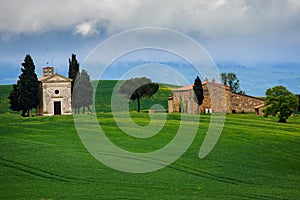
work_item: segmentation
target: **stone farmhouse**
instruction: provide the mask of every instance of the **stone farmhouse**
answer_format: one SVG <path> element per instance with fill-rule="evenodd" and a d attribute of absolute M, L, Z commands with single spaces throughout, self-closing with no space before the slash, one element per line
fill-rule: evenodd
<path fill-rule="evenodd" d="M 61 115 L 65 115 L 72 114 L 71 97 L 71 82 L 72 80 L 63 76 L 58 74 L 54 74 L 54 67 L 44 67 L 43 70 L 43 77 L 39 79 L 39 97 L 40 101 L 38 106 L 36 110 L 37 111 L 37 115 L 42 116 Z"/>
<path fill-rule="evenodd" d="M 255 112 L 261 115 L 262 113 L 261 109 L 264 104 L 264 99 L 259 98 L 247 95 L 240 94 L 231 92 L 230 87 L 222 84 L 216 83 L 214 79 L 210 82 L 207 79 L 202 83 L 204 98 L 202 105 L 198 106 L 195 94 L 194 95 L 193 84 L 179 88 L 173 90 L 173 96 L 168 98 L 168 112 L 175 112 L 190 113 L 190 114 L 202 112 L 209 113 L 215 112 L 218 113 L 223 112 L 230 113 L 251 112 Z"/>

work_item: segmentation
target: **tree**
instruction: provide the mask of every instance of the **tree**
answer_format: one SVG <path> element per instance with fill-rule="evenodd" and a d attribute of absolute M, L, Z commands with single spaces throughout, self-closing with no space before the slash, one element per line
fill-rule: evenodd
<path fill-rule="evenodd" d="M 87 71 L 86 70 L 82 70 L 81 73 L 78 73 L 76 79 L 76 83 L 75 81 L 74 88 L 72 98 L 72 105 L 74 109 L 75 107 L 75 113 L 80 113 L 80 108 L 84 107 L 83 108 L 83 113 L 85 113 L 85 108 L 86 106 L 91 113 L 92 111 L 89 105 L 92 105 L 93 101 L 93 89 L 92 85 L 90 81 L 90 76 L 89 76 Z"/>
<path fill-rule="evenodd" d="M 21 110 L 18 99 L 19 99 L 19 94 L 18 96 L 19 89 L 18 84 L 19 86 L 19 82 L 18 80 L 17 84 L 13 84 L 13 88 L 8 98 L 9 98 L 9 102 L 10 104 L 9 108 L 14 111 L 19 111 Z"/>
<path fill-rule="evenodd" d="M 199 107 L 203 102 L 204 97 L 203 92 L 202 83 L 199 77 L 200 76 L 197 76 L 194 82 L 193 89 L 195 93 L 198 105 Z"/>
<path fill-rule="evenodd" d="M 296 95 L 298 96 L 299 103 L 298 104 L 298 112 L 300 112 L 300 94 Z"/>
<path fill-rule="evenodd" d="M 80 72 L 78 72 L 76 76 L 76 81 L 74 82 L 72 94 L 72 108 L 76 109 L 75 110 L 75 114 L 79 114 L 80 112 L 80 108 L 82 107 L 81 104 L 83 95 L 82 94 L 82 89 L 81 85 L 82 85 L 80 77 Z"/>
<path fill-rule="evenodd" d="M 83 91 L 82 96 L 83 96 L 81 105 L 83 106 L 83 113 L 85 113 L 85 108 L 86 106 L 91 113 L 92 111 L 90 107 L 93 103 L 93 88 L 90 80 L 90 76 L 88 74 L 86 70 L 82 70 L 81 74 L 80 74 L 82 93 Z"/>
<path fill-rule="evenodd" d="M 26 112 L 29 117 L 33 116 L 32 115 L 32 108 L 36 108 L 38 106 L 39 102 L 39 93 L 38 95 L 39 89 L 38 79 L 35 70 L 35 66 L 33 61 L 30 55 L 29 54 L 25 56 L 24 63 L 22 63 L 23 68 L 21 69 L 22 73 L 19 77 L 17 84 L 13 85 L 13 89 L 11 92 L 9 97 L 11 106 L 10 107 L 12 110 L 17 111 L 22 111 L 22 116 L 25 116 Z"/>
<path fill-rule="evenodd" d="M 265 104 L 266 108 L 263 110 L 265 118 L 266 117 L 270 116 L 268 115 L 272 115 L 274 116 L 278 115 L 279 119 L 278 123 L 279 122 L 285 123 L 289 116 L 293 113 L 295 109 L 297 109 L 299 103 L 297 98 L 296 95 L 292 94 L 286 87 L 282 86 L 276 86 L 274 87 L 266 90 L 266 99 Z"/>
<path fill-rule="evenodd" d="M 79 73 L 79 64 L 76 58 L 76 55 L 74 54 L 72 54 L 71 60 L 69 57 L 69 65 L 68 78 L 72 79 L 71 86 L 71 91 L 73 95 L 73 89 L 77 74 Z"/>
<path fill-rule="evenodd" d="M 142 78 L 133 78 L 125 81 L 121 86 L 119 92 L 124 95 L 125 95 L 125 97 L 132 101 L 137 100 L 138 106 L 137 111 L 140 112 L 141 98 L 145 97 L 149 98 L 157 92 L 159 88 L 159 85 L 155 83 L 151 83 L 153 82 L 149 79 L 145 77 L 140 77 Z"/>
<path fill-rule="evenodd" d="M 245 91 L 240 90 L 240 87 L 239 80 L 236 74 L 234 73 L 222 73 L 220 74 L 221 78 L 223 84 L 226 85 L 230 86 L 232 92 L 236 93 L 245 94 Z"/>

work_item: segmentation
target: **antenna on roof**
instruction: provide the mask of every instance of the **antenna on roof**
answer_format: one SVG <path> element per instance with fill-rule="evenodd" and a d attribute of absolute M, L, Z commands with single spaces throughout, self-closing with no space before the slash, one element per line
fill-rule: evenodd
<path fill-rule="evenodd" d="M 49 64 L 49 63 L 50 62 L 46 62 L 47 68 Z"/>
<path fill-rule="evenodd" d="M 54 67 L 54 63 L 53 58 L 52 56 L 52 67 Z"/>

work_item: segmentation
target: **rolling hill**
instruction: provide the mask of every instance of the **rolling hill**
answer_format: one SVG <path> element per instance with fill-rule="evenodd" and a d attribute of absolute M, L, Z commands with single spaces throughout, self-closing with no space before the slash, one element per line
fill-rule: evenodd
<path fill-rule="evenodd" d="M 294 199 L 300 196 L 300 159 L 299 155 L 300 141 L 300 115 L 289 119 L 287 124 L 276 123 L 276 118 L 265 118 L 251 114 L 227 114 L 221 137 L 211 153 L 203 159 L 198 159 L 198 152 L 210 123 L 211 115 L 201 115 L 199 128 L 196 136 L 188 150 L 177 160 L 170 165 L 160 170 L 143 174 L 127 173 L 118 171 L 108 167 L 97 160 L 88 152 L 81 141 L 74 125 L 73 116 L 58 116 L 23 118 L 19 114 L 9 111 L 4 100 L 12 86 L 0 86 L 1 103 L 0 124 L 0 199 Z M 102 81 L 103 86 L 96 104 L 101 110 L 97 114 L 99 122 L 106 135 L 115 145 L 132 152 L 150 152 L 161 148 L 170 142 L 175 135 L 181 122 L 181 115 L 177 113 L 168 114 L 164 128 L 157 134 L 152 137 L 144 139 L 127 136 L 117 125 L 108 106 L 110 93 L 115 81 Z M 143 127 L 150 123 L 148 113 L 131 112 L 131 117 L 135 122 Z M 154 97 L 156 101 L 166 102 L 164 100 L 170 93 L 161 86 L 161 91 Z M 151 105 L 151 99 L 143 102 L 144 110 Z M 130 119 L 124 118 L 125 122 Z"/>

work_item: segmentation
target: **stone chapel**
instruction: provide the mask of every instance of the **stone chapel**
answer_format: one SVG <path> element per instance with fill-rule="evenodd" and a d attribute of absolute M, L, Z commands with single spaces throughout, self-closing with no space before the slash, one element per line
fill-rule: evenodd
<path fill-rule="evenodd" d="M 37 115 L 42 116 L 61 115 L 65 115 L 72 114 L 71 95 L 71 82 L 72 80 L 61 75 L 54 73 L 54 67 L 44 67 L 43 70 L 43 77 L 39 79 L 39 97 L 40 101 L 38 106 L 36 110 L 37 111 Z"/>

